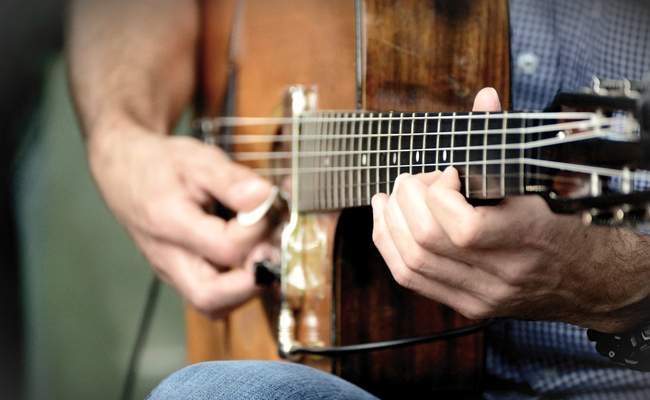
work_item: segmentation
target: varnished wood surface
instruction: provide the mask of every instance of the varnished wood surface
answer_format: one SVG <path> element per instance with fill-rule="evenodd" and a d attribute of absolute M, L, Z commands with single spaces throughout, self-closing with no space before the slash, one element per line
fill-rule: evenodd
<path fill-rule="evenodd" d="M 348 0 L 247 0 L 245 4 L 243 23 L 236 58 L 240 66 L 237 106 L 239 116 L 280 116 L 279 106 L 283 88 L 296 84 L 316 84 L 319 88 L 319 109 L 351 110 L 356 107 L 358 89 L 365 109 L 376 111 L 469 111 L 476 92 L 485 86 L 493 86 L 500 92 L 503 104 L 508 105 L 509 79 L 507 8 L 505 0 L 431 0 L 366 0 L 362 2 L 363 51 L 358 59 L 356 51 L 355 3 Z M 333 248 L 335 216 L 327 223 L 332 248 L 325 260 L 334 258 L 335 305 L 336 315 L 320 315 L 335 321 L 334 344 L 351 344 L 408 337 L 469 323 L 457 314 L 409 292 L 396 284 L 370 241 L 371 223 L 368 209 L 345 211 L 338 229 L 338 248 Z M 427 345 L 341 358 L 334 371 L 384 397 L 415 396 L 446 389 L 467 389 L 476 385 L 481 364 L 482 342 L 479 335 L 448 344 Z M 222 321 L 210 322 L 192 310 L 187 310 L 188 359 L 190 363 L 216 359 L 277 359 L 274 328 L 262 301 L 254 300 Z M 201 63 L 201 115 L 216 115 L 225 86 L 228 46 L 235 1 L 204 0 L 204 39 Z M 357 60 L 361 61 L 362 87 L 357 88 Z M 264 128 L 237 133 L 274 133 Z"/>
<path fill-rule="evenodd" d="M 476 94 L 482 87 L 493 86 L 501 95 L 502 105 L 509 103 L 509 59 L 507 1 L 445 0 L 428 1 L 410 0 L 365 0 L 363 9 L 364 52 L 363 107 L 368 110 L 387 111 L 470 111 Z M 345 210 L 339 224 L 337 242 L 337 343 L 343 345 L 407 338 L 475 324 L 447 308 L 421 297 L 397 285 L 371 241 L 372 219 L 369 210 Z M 480 386 L 483 356 L 482 334 L 460 339 L 387 351 L 380 351 L 344 357 L 336 365 L 335 373 L 385 398 L 398 398 L 408 393 L 414 397 L 426 396 L 432 392 L 459 392 L 471 393 Z"/>
<path fill-rule="evenodd" d="M 320 108 L 348 110 L 356 108 L 356 79 L 355 22 L 354 3 L 346 0 L 246 0 L 244 6 L 240 37 L 235 50 L 236 60 L 239 65 L 239 82 L 237 94 L 237 114 L 241 116 L 280 116 L 283 91 L 289 86 L 298 84 L 318 86 Z M 268 313 L 260 300 L 254 300 L 221 321 L 210 321 L 188 307 L 186 325 L 189 363 L 220 359 L 278 359 L 272 321 L 267 318 Z M 236 2 L 232 0 L 203 0 L 203 42 L 201 46 L 201 106 L 199 111 L 201 115 L 217 115 L 226 85 L 230 36 Z M 273 134 L 275 130 L 267 128 L 250 129 L 236 134 L 256 133 Z M 328 217 L 328 230 L 332 236 L 337 218 Z M 331 261 L 332 244 L 330 254 L 320 262 Z M 269 151 L 270 147 L 261 147 L 259 151 Z"/>

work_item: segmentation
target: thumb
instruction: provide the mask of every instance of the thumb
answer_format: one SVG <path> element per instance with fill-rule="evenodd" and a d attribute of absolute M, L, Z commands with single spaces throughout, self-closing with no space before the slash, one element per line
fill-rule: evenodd
<path fill-rule="evenodd" d="M 494 88 L 488 87 L 480 90 L 476 97 L 474 101 L 473 107 L 473 111 L 482 111 L 486 112 L 491 111 L 501 111 L 501 106 L 498 94 Z"/>
<path fill-rule="evenodd" d="M 247 167 L 236 163 L 229 159 L 220 149 L 210 148 L 204 149 L 210 152 L 210 156 L 205 159 L 210 162 L 203 164 L 207 170 L 204 179 L 205 188 L 213 197 L 233 211 L 248 211 L 254 209 L 261 204 L 270 196 L 272 187 L 271 183 L 257 174 L 251 169 Z"/>

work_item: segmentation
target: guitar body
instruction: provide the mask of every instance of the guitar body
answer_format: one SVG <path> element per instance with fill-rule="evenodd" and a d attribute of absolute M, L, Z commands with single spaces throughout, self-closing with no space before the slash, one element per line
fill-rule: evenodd
<path fill-rule="evenodd" d="M 497 88 L 504 104 L 508 104 L 509 64 L 507 6 L 505 1 L 467 1 L 367 0 L 356 3 L 350 0 L 246 0 L 239 20 L 235 17 L 236 1 L 203 1 L 204 41 L 202 45 L 199 109 L 200 115 L 218 116 L 227 86 L 230 42 L 235 45 L 234 54 L 238 70 L 236 105 L 238 116 L 280 116 L 277 106 L 285 88 L 296 84 L 317 85 L 319 109 L 391 111 L 470 111 L 474 95 L 485 85 Z M 296 320 L 296 340 L 308 345 L 335 346 L 407 338 L 474 324 L 456 313 L 396 285 L 371 240 L 372 220 L 368 206 L 332 213 L 300 215 L 295 230 L 297 249 L 304 272 L 317 277 L 304 290 Z M 334 373 L 361 386 L 383 398 L 425 395 L 434 392 L 473 392 L 479 383 L 483 357 L 482 336 L 475 335 L 451 341 L 333 358 L 304 357 L 300 362 Z M 223 320 L 209 321 L 192 310 L 187 310 L 188 355 L 190 363 L 228 359 L 277 359 L 278 296 L 270 292 L 264 297 L 248 303 Z M 235 134 L 275 134 L 277 130 L 266 127 L 238 129 Z M 261 145 L 258 151 L 271 151 L 268 145 Z M 266 167 L 252 162 L 251 167 Z M 238 38 L 231 42 L 233 31 Z"/>

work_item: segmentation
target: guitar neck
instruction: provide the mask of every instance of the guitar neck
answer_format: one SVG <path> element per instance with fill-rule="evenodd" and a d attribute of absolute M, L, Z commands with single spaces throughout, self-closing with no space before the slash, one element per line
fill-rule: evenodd
<path fill-rule="evenodd" d="M 545 120 L 528 118 L 528 113 L 397 113 L 343 112 L 309 112 L 301 115 L 298 151 L 294 150 L 294 163 L 298 164 L 299 206 L 300 211 L 321 211 L 368 205 L 376 193 L 391 193 L 396 179 L 402 173 L 416 174 L 430 172 L 452 166 L 459 168 L 464 195 L 471 198 L 500 198 L 510 194 L 524 194 L 532 184 L 526 177 L 529 167 L 522 160 L 535 156 L 534 149 L 525 146 L 531 139 L 529 129 L 544 124 Z"/>

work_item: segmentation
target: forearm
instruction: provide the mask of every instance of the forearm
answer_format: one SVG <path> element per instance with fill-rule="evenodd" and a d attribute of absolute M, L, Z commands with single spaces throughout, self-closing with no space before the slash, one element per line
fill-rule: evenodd
<path fill-rule="evenodd" d="M 195 64 L 199 19 L 197 2 L 193 0 L 97 0 L 73 0 L 70 9 L 67 46 L 69 79 L 74 100 L 86 139 L 91 141 L 95 135 L 136 126 L 158 133 L 168 133 L 176 120 L 190 102 L 195 85 Z"/>
<path fill-rule="evenodd" d="M 606 332 L 621 332 L 650 319 L 650 237 L 629 229 L 596 227 L 585 230 L 585 236 L 576 239 L 579 246 L 581 239 L 592 242 L 592 256 L 585 254 L 584 260 L 581 274 L 574 276 L 577 285 L 581 281 L 582 290 L 576 289 L 581 296 L 580 302 L 584 308 L 584 321 L 578 320 L 572 322 Z"/>

